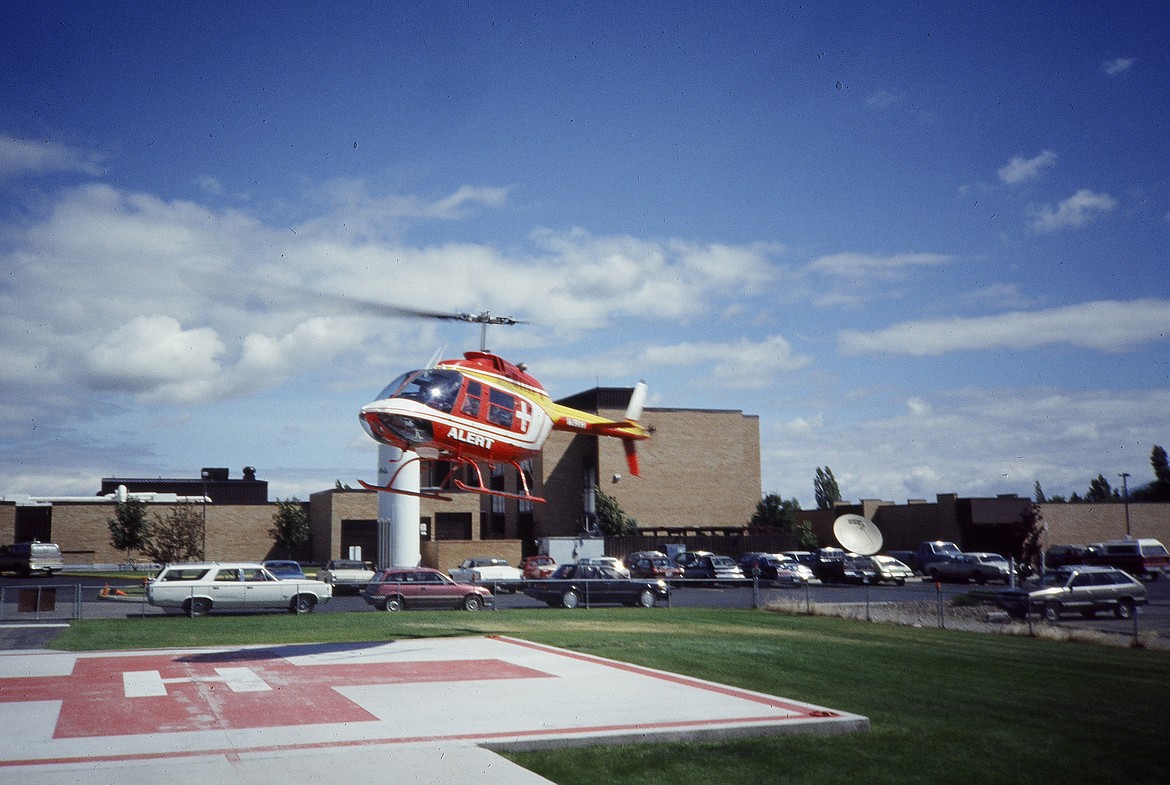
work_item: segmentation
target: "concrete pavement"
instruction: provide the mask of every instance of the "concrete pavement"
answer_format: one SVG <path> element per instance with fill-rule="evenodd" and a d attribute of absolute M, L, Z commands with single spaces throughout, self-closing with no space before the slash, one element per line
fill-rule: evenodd
<path fill-rule="evenodd" d="M 369 643 L 88 653 L 48 651 L 0 651 L 0 782 L 33 785 L 79 781 L 100 785 L 133 781 L 188 785 L 227 781 L 259 785 L 384 779 L 398 783 L 545 783 L 491 751 L 790 733 L 842 733 L 868 730 L 867 718 L 827 708 L 506 637 L 417 639 Z"/>

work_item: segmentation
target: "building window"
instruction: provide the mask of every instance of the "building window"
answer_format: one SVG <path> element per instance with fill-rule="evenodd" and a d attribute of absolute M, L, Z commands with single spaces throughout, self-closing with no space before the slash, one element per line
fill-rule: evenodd
<path fill-rule="evenodd" d="M 435 540 L 472 540 L 472 518 L 471 513 L 454 513 L 436 512 L 435 517 Z"/>

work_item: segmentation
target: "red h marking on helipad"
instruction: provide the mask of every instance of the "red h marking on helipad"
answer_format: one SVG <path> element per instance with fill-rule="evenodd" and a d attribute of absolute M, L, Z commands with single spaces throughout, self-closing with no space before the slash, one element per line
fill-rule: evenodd
<path fill-rule="evenodd" d="M 71 676 L 0 678 L 0 702 L 61 701 L 54 738 L 69 738 L 371 721 L 379 719 L 340 693 L 337 688 L 431 682 L 539 678 L 549 674 L 494 659 L 354 664 L 295 665 L 280 657 L 249 659 L 247 653 L 186 656 L 98 657 L 77 659 Z"/>

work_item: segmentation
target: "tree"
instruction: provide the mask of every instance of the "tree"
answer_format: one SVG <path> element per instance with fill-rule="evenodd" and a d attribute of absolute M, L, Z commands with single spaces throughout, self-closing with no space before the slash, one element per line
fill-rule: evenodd
<path fill-rule="evenodd" d="M 1008 554 L 1013 558 L 1017 575 L 1025 579 L 1039 568 L 1042 548 L 1041 544 L 1045 528 L 1040 504 L 1034 502 L 1021 513 L 1020 517 L 1011 530 L 1011 546 Z"/>
<path fill-rule="evenodd" d="M 1038 479 L 1034 483 L 1033 499 L 1035 503 L 1040 504 L 1045 503 L 1047 500 L 1044 492 Z"/>
<path fill-rule="evenodd" d="M 627 517 L 616 499 L 598 488 L 596 492 L 596 512 L 599 526 L 605 535 L 612 536 L 635 534 L 639 531 L 635 520 Z"/>
<path fill-rule="evenodd" d="M 132 498 L 116 504 L 114 517 L 107 521 L 111 536 L 110 542 L 113 547 L 126 552 L 128 562 L 130 550 L 143 551 L 149 539 L 149 527 L 146 511 L 146 502 Z"/>
<path fill-rule="evenodd" d="M 1084 498 L 1085 502 L 1094 503 L 1109 502 L 1115 500 L 1115 496 L 1109 483 L 1101 473 L 1098 477 L 1091 481 L 1089 489 Z"/>
<path fill-rule="evenodd" d="M 1151 452 L 1150 461 L 1155 477 L 1154 481 L 1142 488 L 1141 500 L 1159 502 L 1170 502 L 1170 459 L 1165 448 L 1155 444 Z"/>
<path fill-rule="evenodd" d="M 177 562 L 202 560 L 204 556 L 202 545 L 202 516 L 193 504 L 181 503 L 172 507 L 164 518 L 156 514 L 149 530 L 149 538 L 143 550 L 153 560 L 164 564 Z"/>
<path fill-rule="evenodd" d="M 769 493 L 760 500 L 749 522 L 749 526 L 754 529 L 779 530 L 786 532 L 794 531 L 796 524 L 796 513 L 801 509 L 798 499 L 783 499 L 779 494 Z"/>
<path fill-rule="evenodd" d="M 309 520 L 304 505 L 295 496 L 287 500 L 277 500 L 277 509 L 273 515 L 273 528 L 268 531 L 278 547 L 285 548 L 286 554 L 291 555 L 292 550 L 301 546 L 308 542 L 310 538 L 310 529 Z"/>
<path fill-rule="evenodd" d="M 842 497 L 836 480 L 830 467 L 826 466 L 822 468 L 817 466 L 814 482 L 814 492 L 818 509 L 831 509 L 835 502 L 841 501 Z"/>

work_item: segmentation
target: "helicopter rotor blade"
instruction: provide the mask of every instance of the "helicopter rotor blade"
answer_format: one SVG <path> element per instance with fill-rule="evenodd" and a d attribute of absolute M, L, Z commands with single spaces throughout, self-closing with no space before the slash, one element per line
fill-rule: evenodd
<path fill-rule="evenodd" d="M 325 307 L 345 313 L 358 312 L 380 317 L 417 318 L 499 325 L 527 324 L 523 320 L 493 315 L 486 311 L 478 313 L 443 311 L 405 306 L 348 295 L 329 293 L 271 281 L 265 281 L 219 273 L 182 271 L 179 276 L 189 288 L 211 299 L 236 303 L 244 307 L 291 308 L 318 308 Z"/>

